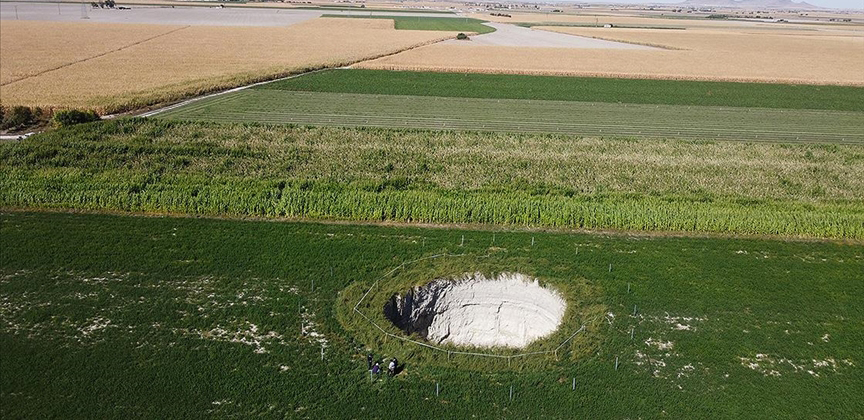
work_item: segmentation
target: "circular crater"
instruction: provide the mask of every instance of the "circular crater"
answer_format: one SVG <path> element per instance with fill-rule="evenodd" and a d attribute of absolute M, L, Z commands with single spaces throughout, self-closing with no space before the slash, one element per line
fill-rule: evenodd
<path fill-rule="evenodd" d="M 554 332 L 560 326 L 567 305 L 564 299 L 554 290 L 542 287 L 537 280 L 519 273 L 502 273 L 493 278 L 486 278 L 482 273 L 469 273 L 453 279 L 437 279 L 425 285 L 416 287 L 403 294 L 395 294 L 384 304 L 384 315 L 399 328 L 409 334 L 418 334 L 429 342 L 461 346 L 521 348 Z"/>

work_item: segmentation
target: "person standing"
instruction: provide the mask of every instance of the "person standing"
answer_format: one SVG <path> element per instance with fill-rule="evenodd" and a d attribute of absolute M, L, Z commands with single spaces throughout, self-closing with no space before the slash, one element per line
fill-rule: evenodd
<path fill-rule="evenodd" d="M 370 353 L 368 353 L 367 356 L 367 369 L 370 370 L 372 369 L 373 363 L 373 355 Z"/>
<path fill-rule="evenodd" d="M 394 358 L 392 358 L 388 366 L 388 374 L 391 378 L 392 377 L 395 375 L 396 365 L 396 359 Z"/>
<path fill-rule="evenodd" d="M 378 362 L 375 362 L 371 369 L 372 373 L 376 375 L 378 375 L 380 372 L 380 366 Z"/>

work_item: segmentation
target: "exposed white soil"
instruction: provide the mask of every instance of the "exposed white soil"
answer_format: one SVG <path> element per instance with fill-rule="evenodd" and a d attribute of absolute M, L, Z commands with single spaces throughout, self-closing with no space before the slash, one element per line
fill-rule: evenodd
<path fill-rule="evenodd" d="M 496 28 L 495 32 L 471 36 L 469 40 L 452 40 L 444 41 L 443 44 L 479 46 L 524 47 L 557 48 L 578 48 L 613 49 L 657 50 L 657 48 L 620 42 L 610 41 L 521 27 L 512 24 L 487 22 L 483 24 Z"/>
<path fill-rule="evenodd" d="M 559 327 L 566 309 L 566 302 L 557 292 L 540 286 L 537 280 L 519 273 L 503 273 L 494 278 L 488 279 L 480 273 L 469 273 L 455 279 L 437 279 L 421 287 L 414 288 L 404 295 L 394 295 L 385 306 L 385 315 L 401 329 L 409 333 L 418 333 L 430 342 L 463 346 L 521 348 L 538 339 L 550 335 Z"/>

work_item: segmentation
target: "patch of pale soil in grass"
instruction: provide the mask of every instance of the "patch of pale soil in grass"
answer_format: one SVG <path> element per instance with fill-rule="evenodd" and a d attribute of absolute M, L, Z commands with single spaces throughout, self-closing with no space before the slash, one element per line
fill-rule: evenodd
<path fill-rule="evenodd" d="M 254 347 L 254 352 L 258 354 L 264 354 L 269 352 L 264 344 L 277 344 L 284 345 L 285 342 L 282 335 L 275 331 L 259 332 L 258 326 L 247 321 L 236 328 L 217 326 L 209 330 L 179 328 L 175 328 L 172 332 L 197 337 L 206 340 L 235 343 L 238 343 Z"/>
<path fill-rule="evenodd" d="M 836 360 L 835 358 L 794 360 L 787 358 L 773 356 L 766 354 L 758 353 L 754 356 L 746 357 L 739 357 L 742 366 L 749 368 L 760 373 L 764 376 L 772 376 L 779 377 L 784 374 L 805 373 L 815 377 L 822 375 L 834 373 L 838 373 L 838 370 L 846 369 L 855 366 L 854 361 L 847 359 Z"/>
<path fill-rule="evenodd" d="M 324 335 L 316 330 L 319 327 L 315 321 L 315 313 L 310 311 L 306 307 L 301 307 L 301 335 L 307 338 L 310 343 L 316 343 L 323 347 L 327 347 L 328 341 Z"/>

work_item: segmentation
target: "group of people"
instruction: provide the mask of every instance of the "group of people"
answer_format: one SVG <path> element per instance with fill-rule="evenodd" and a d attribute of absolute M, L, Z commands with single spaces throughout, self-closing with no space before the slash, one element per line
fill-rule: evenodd
<path fill-rule="evenodd" d="M 381 363 L 375 361 L 373 356 L 370 352 L 367 356 L 367 361 L 368 369 L 375 375 L 379 375 L 382 371 Z M 391 377 L 395 376 L 398 365 L 398 361 L 396 357 L 392 357 L 387 367 L 387 374 Z"/>

